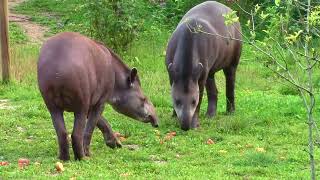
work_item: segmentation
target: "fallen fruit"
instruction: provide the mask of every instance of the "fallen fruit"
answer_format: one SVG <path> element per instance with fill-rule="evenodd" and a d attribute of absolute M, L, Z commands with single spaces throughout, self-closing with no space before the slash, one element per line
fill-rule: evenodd
<path fill-rule="evenodd" d="M 207 142 L 207 144 L 212 145 L 210 144 L 215 144 L 215 143 L 212 139 L 208 139 Z"/>
<path fill-rule="evenodd" d="M 5 166 L 9 165 L 9 162 L 5 161 L 1 161 L 0 164 L 0 166 Z"/>
<path fill-rule="evenodd" d="M 55 165 L 56 170 L 59 172 L 63 172 L 64 170 L 63 164 L 61 162 L 57 162 Z"/>
<path fill-rule="evenodd" d="M 23 169 L 24 167 L 29 165 L 30 164 L 30 160 L 29 159 L 21 158 L 18 160 L 18 165 L 20 169 Z"/>
<path fill-rule="evenodd" d="M 174 132 L 167 133 L 172 136 L 176 136 L 176 132 L 172 131 Z"/>

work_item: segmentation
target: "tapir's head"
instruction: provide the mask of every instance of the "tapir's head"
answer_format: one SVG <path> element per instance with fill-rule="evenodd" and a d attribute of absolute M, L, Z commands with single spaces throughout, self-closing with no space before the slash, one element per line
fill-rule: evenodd
<path fill-rule="evenodd" d="M 191 72 L 179 72 L 178 68 L 173 67 L 173 64 L 169 64 L 168 67 L 169 74 L 172 80 L 171 95 L 172 95 L 173 105 L 181 126 L 181 129 L 185 130 L 189 130 L 191 128 L 195 128 L 192 122 L 193 117 L 197 106 L 199 102 L 199 88 L 198 81 L 203 70 L 203 66 L 200 62 L 198 65 L 189 70 Z"/>
<path fill-rule="evenodd" d="M 115 81 L 114 97 L 111 98 L 111 104 L 114 109 L 119 112 L 134 119 L 147 123 L 151 123 L 153 127 L 158 127 L 158 118 L 154 107 L 150 100 L 143 94 L 140 83 L 136 68 L 133 68 L 126 74 L 121 75 L 121 77 L 116 77 Z"/>

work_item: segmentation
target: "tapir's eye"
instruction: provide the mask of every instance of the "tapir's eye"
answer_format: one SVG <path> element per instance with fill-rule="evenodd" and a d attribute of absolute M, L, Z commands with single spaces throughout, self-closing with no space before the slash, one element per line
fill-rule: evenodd
<path fill-rule="evenodd" d="M 193 106 L 197 105 L 196 104 L 196 100 L 194 98 L 191 103 L 192 103 Z"/>
<path fill-rule="evenodd" d="M 145 106 L 144 105 L 146 101 L 146 98 L 140 98 L 141 104 L 141 106 Z"/>
<path fill-rule="evenodd" d="M 181 106 L 182 102 L 181 104 L 181 100 L 175 100 L 176 107 L 177 105 L 178 107 Z"/>

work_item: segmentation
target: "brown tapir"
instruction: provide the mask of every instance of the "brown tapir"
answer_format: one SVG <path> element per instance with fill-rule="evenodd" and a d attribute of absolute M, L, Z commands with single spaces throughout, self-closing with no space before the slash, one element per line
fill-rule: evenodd
<path fill-rule="evenodd" d="M 174 107 L 174 115 L 177 115 L 182 129 L 187 131 L 191 128 L 195 128 L 199 126 L 199 112 L 204 89 L 206 86 L 208 97 L 208 105 L 207 116 L 212 117 L 216 114 L 217 104 L 217 90 L 214 78 L 215 71 L 223 70 L 226 78 L 227 111 L 232 113 L 235 109 L 234 100 L 235 74 L 240 57 L 242 48 L 240 22 L 229 26 L 225 25 L 223 15 L 231 12 L 231 9 L 220 3 L 213 1 L 208 1 L 194 7 L 184 16 L 174 32 L 168 44 L 166 55 L 166 63 L 170 81 L 172 98 Z M 202 34 L 200 31 L 207 32 Z"/>
<path fill-rule="evenodd" d="M 97 126 L 103 133 L 106 144 L 112 148 L 122 146 L 113 134 L 112 130 L 106 119 L 101 116 L 107 102 L 117 111 L 130 117 L 146 123 L 150 122 L 154 127 L 158 127 L 158 119 L 153 105 L 143 93 L 141 89 L 139 78 L 135 68 L 129 69 L 113 51 L 99 43 L 77 33 L 66 32 L 56 35 L 45 42 L 41 50 L 38 65 L 38 82 L 41 93 L 47 107 L 50 113 L 58 138 L 60 154 L 59 158 L 62 160 L 70 160 L 67 133 L 63 116 L 64 111 L 74 112 L 74 123 L 72 135 L 72 145 L 76 161 L 79 160 L 85 156 L 89 156 L 89 146 L 95 126 Z"/>

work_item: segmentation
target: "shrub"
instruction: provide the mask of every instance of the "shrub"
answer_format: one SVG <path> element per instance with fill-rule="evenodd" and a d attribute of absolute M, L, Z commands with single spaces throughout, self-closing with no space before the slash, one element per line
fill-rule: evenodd
<path fill-rule="evenodd" d="M 91 36 L 100 40 L 107 44 L 117 51 L 122 51 L 128 49 L 130 44 L 136 37 L 141 30 L 143 26 L 143 20 L 139 18 L 135 11 L 138 9 L 139 3 L 135 0 L 127 1 L 129 0 L 110 0 L 106 1 L 96 0 L 88 0 L 83 8 L 85 16 L 90 22 L 90 30 Z"/>

